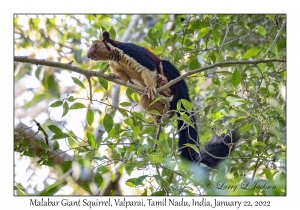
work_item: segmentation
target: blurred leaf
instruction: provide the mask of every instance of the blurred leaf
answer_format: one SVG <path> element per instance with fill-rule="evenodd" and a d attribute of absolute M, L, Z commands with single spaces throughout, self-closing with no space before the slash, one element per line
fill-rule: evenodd
<path fill-rule="evenodd" d="M 70 96 L 70 98 L 69 96 L 67 100 L 70 102 L 74 102 L 75 100 L 73 96 Z"/>
<path fill-rule="evenodd" d="M 57 133 L 50 139 L 53 140 L 60 139 L 69 137 L 70 136 L 66 133 Z"/>
<path fill-rule="evenodd" d="M 103 120 L 103 124 L 106 131 L 109 132 L 110 132 L 112 128 L 114 123 L 113 120 L 112 116 L 111 115 L 107 113 L 104 118 Z"/>
<path fill-rule="evenodd" d="M 240 84 L 241 80 L 241 75 L 239 71 L 237 70 L 235 70 L 232 76 L 232 84 L 236 89 L 239 84 Z"/>
<path fill-rule="evenodd" d="M 118 105 L 125 107 L 131 106 L 131 103 L 129 102 L 122 102 Z"/>
<path fill-rule="evenodd" d="M 219 30 L 217 29 L 213 29 L 212 33 L 213 35 L 213 39 L 216 44 L 219 45 L 221 40 L 221 34 Z"/>
<path fill-rule="evenodd" d="M 137 103 L 139 103 L 140 99 L 139 95 L 136 93 L 132 93 L 131 98 Z"/>
<path fill-rule="evenodd" d="M 60 180 L 51 185 L 39 193 L 37 194 L 40 196 L 51 196 L 53 195 L 61 189 L 66 183 L 67 182 L 63 179 L 64 180 Z"/>
<path fill-rule="evenodd" d="M 213 80 L 212 80 L 214 84 L 219 85 L 221 85 L 221 83 L 218 76 L 215 75 L 213 78 Z"/>
<path fill-rule="evenodd" d="M 92 150 L 95 150 L 97 147 L 96 141 L 95 140 L 94 135 L 88 132 L 87 131 L 88 144 L 91 146 Z"/>
<path fill-rule="evenodd" d="M 54 150 L 58 150 L 59 148 L 59 144 L 56 140 L 54 141 L 53 142 L 53 148 Z"/>
<path fill-rule="evenodd" d="M 190 64 L 190 70 L 194 70 L 200 68 L 201 66 L 197 59 L 193 59 Z"/>
<path fill-rule="evenodd" d="M 101 172 L 97 170 L 94 177 L 94 181 L 95 183 L 98 187 L 99 188 L 103 182 L 104 179 L 103 178 Z"/>
<path fill-rule="evenodd" d="M 67 102 L 65 101 L 63 105 L 63 112 L 62 117 L 63 117 L 67 114 L 69 110 L 69 106 Z"/>
<path fill-rule="evenodd" d="M 62 130 L 58 127 L 54 125 L 49 125 L 48 128 L 54 133 L 62 133 Z"/>
<path fill-rule="evenodd" d="M 144 180 L 144 179 L 148 177 L 148 175 L 144 175 L 142 176 L 141 176 L 136 179 L 134 185 L 135 183 L 135 186 L 141 185 Z"/>
<path fill-rule="evenodd" d="M 99 77 L 98 76 L 98 80 L 102 87 L 107 91 L 108 91 L 108 81 L 103 79 Z"/>
<path fill-rule="evenodd" d="M 266 29 L 264 27 L 260 26 L 259 25 L 257 29 L 258 33 L 262 36 L 265 36 L 266 34 Z"/>
<path fill-rule="evenodd" d="M 53 97 L 58 98 L 59 96 L 59 88 L 54 76 L 53 73 L 47 72 L 46 73 L 45 71 L 44 76 L 42 80 L 42 84 L 43 84 L 46 91 Z"/>
<path fill-rule="evenodd" d="M 189 101 L 185 99 L 181 99 L 181 103 L 182 103 L 186 110 L 191 111 L 193 110 L 193 104 Z"/>
<path fill-rule="evenodd" d="M 201 28 L 198 33 L 198 39 L 201 38 L 203 38 L 210 30 L 211 29 L 207 27 L 205 28 Z"/>
<path fill-rule="evenodd" d="M 251 48 L 247 50 L 244 54 L 242 58 L 243 60 L 247 60 L 247 59 L 255 57 L 260 51 L 260 49 L 256 48 Z"/>
<path fill-rule="evenodd" d="M 156 110 L 148 110 L 147 112 L 151 114 L 161 116 L 161 114 Z"/>
<path fill-rule="evenodd" d="M 116 37 L 116 32 L 114 28 L 112 26 L 109 31 L 110 37 L 111 39 L 115 39 Z"/>
<path fill-rule="evenodd" d="M 81 87 L 81 88 L 85 89 L 85 87 L 82 82 L 78 79 L 74 77 L 71 77 L 74 83 Z"/>
<path fill-rule="evenodd" d="M 60 101 L 57 101 L 51 104 L 50 107 L 58 107 L 62 105 L 63 105 L 63 101 L 59 100 Z"/>
<path fill-rule="evenodd" d="M 140 127 L 139 126 L 135 126 L 134 128 L 133 126 L 133 139 L 134 141 L 137 140 L 138 137 L 140 133 Z"/>
<path fill-rule="evenodd" d="M 190 147 L 198 153 L 196 154 L 200 154 L 200 151 L 198 147 L 196 146 L 198 145 L 187 143 L 183 145 Z"/>
<path fill-rule="evenodd" d="M 89 125 L 93 125 L 92 124 L 94 120 L 94 112 L 91 110 L 89 109 L 87 110 L 86 119 Z"/>
<path fill-rule="evenodd" d="M 134 187 L 135 185 L 136 179 L 138 178 L 131 178 L 126 181 L 125 182 L 126 185 L 130 187 Z"/>
<path fill-rule="evenodd" d="M 66 173 L 71 167 L 72 163 L 72 161 L 66 161 L 64 162 L 60 165 L 62 170 L 62 173 Z"/>
<path fill-rule="evenodd" d="M 85 105 L 79 102 L 77 102 L 73 104 L 70 108 L 71 109 L 77 109 L 86 108 Z"/>
<path fill-rule="evenodd" d="M 256 142 L 252 145 L 255 146 L 259 146 L 266 147 L 266 144 L 262 142 Z"/>

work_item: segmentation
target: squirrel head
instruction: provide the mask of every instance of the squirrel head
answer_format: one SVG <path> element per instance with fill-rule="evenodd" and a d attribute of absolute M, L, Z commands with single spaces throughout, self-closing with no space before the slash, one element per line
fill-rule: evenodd
<path fill-rule="evenodd" d="M 113 53 L 111 50 L 110 44 L 111 40 L 110 41 L 110 36 L 109 32 L 105 31 L 104 31 L 102 35 L 103 35 L 103 38 L 104 39 L 95 41 L 91 47 L 88 52 L 87 57 L 93 60 L 104 60 L 102 61 L 108 60 L 108 59 L 111 55 Z"/>

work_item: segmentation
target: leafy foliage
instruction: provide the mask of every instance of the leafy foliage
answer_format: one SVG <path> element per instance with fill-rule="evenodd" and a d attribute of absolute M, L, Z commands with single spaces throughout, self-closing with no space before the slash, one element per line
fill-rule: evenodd
<path fill-rule="evenodd" d="M 28 137 L 15 135 L 14 150 L 24 156 L 38 157 L 39 164 L 49 165 L 47 161 L 53 158 L 52 151 L 72 151 L 73 161 L 67 160 L 61 163 L 53 162 L 54 170 L 63 174 L 73 167 L 72 162 L 78 164 L 82 171 L 86 170 L 93 173 L 93 180 L 79 179 L 78 183 L 86 192 L 91 193 L 89 182 L 95 183 L 99 191 L 103 192 L 110 181 L 119 180 L 117 176 L 123 176 L 124 188 L 121 193 L 126 194 L 126 189 L 136 189 L 135 193 L 141 195 L 226 195 L 286 195 L 286 176 L 285 171 L 286 153 L 286 105 L 285 101 L 286 69 L 285 62 L 268 62 L 255 65 L 242 64 L 217 67 L 195 74 L 186 80 L 192 101 L 181 100 L 180 102 L 188 111 L 193 111 L 198 121 L 198 130 L 202 146 L 214 136 L 226 133 L 233 127 L 240 126 L 241 140 L 235 151 L 230 154 L 230 159 L 224 160 L 217 170 L 212 170 L 202 166 L 195 169 L 180 159 L 177 151 L 176 120 L 179 116 L 174 116 L 170 119 L 163 117 L 160 126 L 154 124 L 154 120 L 136 105 L 139 101 L 139 95 L 130 88 L 120 87 L 120 100 L 115 106 L 112 84 L 101 78 L 91 78 L 91 91 L 88 81 L 84 76 L 61 69 L 55 69 L 45 66 L 36 66 L 23 63 L 15 63 L 15 81 L 17 86 L 27 75 L 39 83 L 39 87 L 32 89 L 31 96 L 26 98 L 19 111 L 24 112 L 28 108 L 34 109 L 40 105 L 47 107 L 48 118 L 41 118 L 41 123 L 50 137 L 50 146 L 40 140 L 43 155 L 38 155 L 28 143 Z M 161 58 L 170 60 L 182 73 L 223 61 L 248 60 L 261 60 L 266 53 L 265 59 L 286 59 L 286 33 L 285 28 L 278 34 L 286 17 L 282 15 L 210 15 L 141 15 L 138 23 L 132 30 L 129 41 L 145 47 L 156 54 Z M 34 16 L 16 15 L 14 19 L 15 26 L 15 55 L 24 55 L 65 63 L 73 61 L 72 65 L 82 68 L 96 71 L 105 69 L 106 63 L 90 61 L 86 56 L 87 51 L 93 40 L 101 39 L 101 32 L 108 30 L 112 38 L 120 40 L 134 16 L 130 15 L 38 15 Z M 53 195 L 66 185 L 73 186 L 61 179 L 37 194 L 42 195 Z M 217 188 L 219 181 L 229 185 L 252 186 L 256 183 L 266 184 L 270 188 L 239 188 L 235 191 Z M 99 125 L 103 125 L 105 134 L 100 136 L 92 131 Z M 181 113 L 180 118 L 187 124 L 193 124 L 186 114 Z M 81 127 L 68 127 L 75 121 L 81 122 Z M 16 189 L 19 195 L 25 194 L 17 184 Z M 25 117 L 17 114 L 16 119 L 24 121 Z M 93 92 L 93 98 L 89 98 L 89 91 Z M 277 34 L 279 39 L 273 43 Z M 213 187 L 209 187 L 208 183 L 213 183 Z M 161 128 L 157 137 L 158 126 Z M 177 111 L 180 112 L 180 103 Z"/>

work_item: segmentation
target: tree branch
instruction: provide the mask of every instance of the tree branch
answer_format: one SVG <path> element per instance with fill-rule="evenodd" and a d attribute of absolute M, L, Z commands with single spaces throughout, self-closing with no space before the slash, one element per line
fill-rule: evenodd
<path fill-rule="evenodd" d="M 175 79 L 170 81 L 166 84 L 163 86 L 158 88 L 157 91 L 158 93 L 163 90 L 184 79 L 191 75 L 202 72 L 206 70 L 211 69 L 217 67 L 228 66 L 246 64 L 246 65 L 253 64 L 265 63 L 274 62 L 286 62 L 286 59 L 269 59 L 267 60 L 258 60 L 252 61 L 248 60 L 226 61 L 220 62 L 204 67 L 194 70 L 188 72 Z"/>
<path fill-rule="evenodd" d="M 143 92 L 145 92 L 145 89 L 139 86 L 132 84 L 131 83 L 122 81 L 123 80 L 113 78 L 108 75 L 103 73 L 103 72 L 98 71 L 94 71 L 82 69 L 78 67 L 74 66 L 70 64 L 65 64 L 57 62 L 49 61 L 42 59 L 35 59 L 22 56 L 14 56 L 14 61 L 23 62 L 29 63 L 37 65 L 42 65 L 60 68 L 70 70 L 84 75 L 87 77 L 95 76 L 96 77 L 100 77 L 109 81 L 131 88 L 136 91 Z M 286 59 L 270 59 L 266 60 L 260 59 L 262 60 L 253 60 L 255 61 L 248 60 L 226 61 L 220 62 L 204 67 L 195 70 L 189 71 L 186 73 L 175 79 L 170 81 L 166 84 L 163 86 L 158 88 L 157 91 L 158 93 L 167 88 L 191 75 L 202 72 L 206 70 L 211 69 L 217 67 L 237 65 L 245 64 L 247 65 L 251 64 L 255 65 L 260 63 L 279 62 L 286 62 Z M 165 97 L 161 96 L 163 99 L 165 99 Z"/>
<path fill-rule="evenodd" d="M 14 61 L 29 63 L 37 65 L 42 65 L 64 69 L 70 70 L 86 76 L 87 77 L 92 77 L 92 76 L 96 77 L 100 77 L 107 80 L 115 83 L 121 85 L 131 88 L 137 91 L 143 92 L 146 90 L 145 89 L 139 86 L 132 84 L 131 83 L 122 81 L 123 80 L 113 78 L 108 75 L 103 73 L 104 72 L 96 71 L 86 70 L 72 65 L 68 63 L 62 63 L 44 60 L 45 59 L 37 59 L 29 58 L 26 56 L 14 56 Z"/>

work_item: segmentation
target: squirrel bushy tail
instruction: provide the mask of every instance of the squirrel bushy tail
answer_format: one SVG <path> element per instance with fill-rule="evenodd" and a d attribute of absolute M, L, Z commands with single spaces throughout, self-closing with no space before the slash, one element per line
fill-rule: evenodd
<path fill-rule="evenodd" d="M 186 113 L 194 123 L 194 128 L 185 124 L 182 120 L 178 120 L 178 124 L 179 136 L 178 145 L 181 157 L 187 160 L 198 163 L 202 163 L 210 167 L 216 167 L 219 162 L 223 159 L 227 157 L 230 152 L 234 147 L 235 144 L 239 139 L 238 129 L 235 129 L 228 134 L 214 137 L 205 147 L 204 150 L 200 150 L 200 155 L 193 149 L 185 144 L 190 144 L 194 145 L 199 148 L 199 140 L 197 130 L 196 122 L 194 116 L 187 111 Z M 183 79 L 177 83 L 171 86 L 170 87 L 173 95 L 173 99 L 170 103 L 170 110 L 177 110 L 177 102 L 181 99 L 185 99 L 191 101 L 189 96 L 188 89 L 185 81 Z M 163 72 L 169 81 L 174 79 L 180 76 L 179 72 L 175 66 L 166 60 L 162 60 Z"/>

